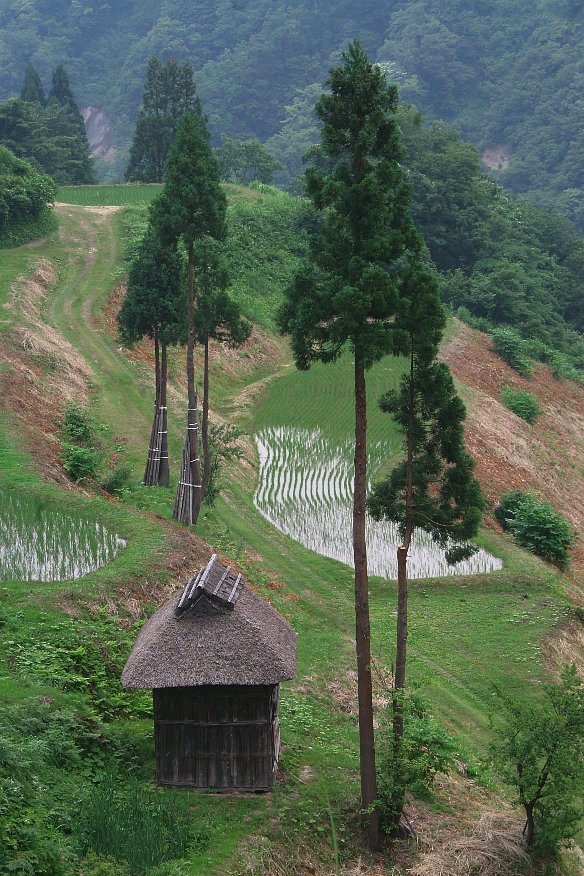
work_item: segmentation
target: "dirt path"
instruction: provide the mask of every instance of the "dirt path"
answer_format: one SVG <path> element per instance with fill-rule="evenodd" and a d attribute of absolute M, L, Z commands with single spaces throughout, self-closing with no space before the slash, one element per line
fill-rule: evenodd
<path fill-rule="evenodd" d="M 120 433 L 126 436 L 131 446 L 142 446 L 150 428 L 151 401 L 140 380 L 136 380 L 138 369 L 117 347 L 114 339 L 100 326 L 99 313 L 116 281 L 122 259 L 116 226 L 117 218 L 114 212 L 97 212 L 88 208 L 62 205 L 58 209 L 62 244 L 69 252 L 69 261 L 62 272 L 59 283 L 52 293 L 45 309 L 45 317 L 84 357 L 94 372 L 91 389 L 97 416 L 105 422 L 115 422 Z"/>

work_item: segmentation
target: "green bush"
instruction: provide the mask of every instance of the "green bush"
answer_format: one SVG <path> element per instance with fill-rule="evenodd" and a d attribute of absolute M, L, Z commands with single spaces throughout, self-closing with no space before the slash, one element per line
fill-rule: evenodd
<path fill-rule="evenodd" d="M 61 461 L 66 472 L 74 481 L 78 482 L 87 479 L 94 479 L 99 468 L 100 458 L 96 450 L 87 447 L 83 447 L 73 444 L 65 444 L 62 449 L 61 456 Z"/>
<path fill-rule="evenodd" d="M 379 734 L 378 775 L 378 804 L 382 827 L 394 826 L 394 811 L 400 809 L 400 802 L 406 789 L 418 796 L 427 795 L 438 772 L 446 773 L 451 765 L 455 747 L 452 738 L 432 717 L 425 706 L 417 697 L 407 696 L 404 700 L 404 737 L 401 757 L 397 764 L 394 756 L 393 739 L 393 711 L 391 705 L 386 708 Z"/>
<path fill-rule="evenodd" d="M 575 534 L 571 525 L 547 503 L 539 500 L 534 496 L 520 490 L 512 490 L 502 496 L 499 505 L 495 510 L 495 515 L 505 530 L 510 530 L 518 544 L 563 569 L 567 567 L 569 560 L 569 551 L 575 540 Z"/>
<path fill-rule="evenodd" d="M 535 420 L 541 414 L 541 410 L 536 399 L 530 392 L 518 389 L 516 390 L 508 386 L 504 386 L 501 391 L 501 400 L 504 405 L 519 417 L 532 424 Z"/>
<path fill-rule="evenodd" d="M 531 372 L 531 364 L 527 349 L 527 344 L 516 331 L 509 327 L 501 326 L 493 330 L 491 334 L 494 349 L 502 359 L 522 375 L 526 377 L 530 376 Z"/>
<path fill-rule="evenodd" d="M 65 443 L 73 443 L 89 447 L 95 446 L 97 435 L 97 430 L 95 422 L 88 411 L 84 409 L 81 405 L 73 403 L 69 403 L 60 422 L 59 432 Z"/>
<path fill-rule="evenodd" d="M 561 844 L 570 841 L 577 833 L 582 815 L 581 797 L 584 778 L 584 683 L 578 678 L 574 665 L 561 671 L 561 684 L 545 684 L 539 701 L 521 700 L 497 690 L 500 709 L 496 724 L 497 738 L 492 747 L 493 754 L 505 780 L 516 790 L 518 803 L 525 809 L 526 821 L 524 833 L 527 843 L 534 851 L 545 855 L 556 854 Z"/>
<path fill-rule="evenodd" d="M 114 495 L 119 493 L 126 489 L 132 474 L 132 468 L 126 465 L 119 465 L 106 475 L 100 484 L 103 489 L 107 492 Z"/>

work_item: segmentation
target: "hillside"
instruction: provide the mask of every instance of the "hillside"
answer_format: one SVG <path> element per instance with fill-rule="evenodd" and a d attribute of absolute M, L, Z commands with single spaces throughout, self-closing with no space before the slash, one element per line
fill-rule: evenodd
<path fill-rule="evenodd" d="M 287 346 L 273 334 L 273 311 L 294 262 L 303 247 L 293 200 L 275 192 L 229 188 L 231 233 L 251 235 L 235 290 L 245 310 L 256 319 L 256 330 L 240 353 L 213 348 L 213 417 L 237 423 L 249 431 L 243 462 L 236 462 L 224 477 L 218 506 L 205 512 L 195 535 L 169 522 L 173 491 L 139 486 L 152 407 L 151 350 L 144 344 L 130 352 L 118 345 L 113 318 L 123 292 L 124 248 L 137 216 L 119 207 L 60 205 L 58 234 L 3 253 L 0 278 L 1 332 L 0 493 L 25 484 L 27 493 L 103 522 L 129 544 L 105 567 L 79 580 L 35 585 L 15 581 L 3 592 L 0 655 L 0 735 L 9 740 L 12 760 L 0 768 L 0 779 L 19 783 L 6 799 L 14 845 L 40 876 L 41 856 L 57 846 L 73 867 L 80 853 L 77 825 L 90 818 L 92 792 L 113 769 L 119 786 L 111 805 L 122 819 L 121 794 L 149 793 L 152 772 L 151 707 L 147 697 L 120 694 L 118 677 L 139 621 L 189 574 L 211 545 L 245 573 L 252 585 L 290 619 L 299 635 L 299 673 L 282 691 L 283 777 L 271 798 L 195 797 L 189 818 L 199 837 L 178 874 L 329 874 L 335 864 L 328 811 L 331 806 L 345 872 L 380 873 L 388 864 L 384 855 L 359 867 L 355 828 L 357 741 L 354 692 L 352 574 L 348 567 L 308 550 L 270 524 L 253 503 L 259 462 L 251 436 L 265 428 L 291 424 L 300 430 L 326 429 L 329 442 L 340 448 L 351 425 L 337 404 L 350 391 L 350 369 L 323 367 L 300 376 L 293 370 Z M 392 860 L 422 876 L 431 876 L 439 862 L 451 876 L 458 875 L 462 849 L 479 861 L 496 834 L 501 856 L 517 853 L 520 821 L 482 760 L 489 744 L 493 681 L 519 697 L 531 697 L 549 670 L 576 651 L 580 627 L 564 594 L 581 603 L 582 554 L 578 554 L 572 582 L 516 547 L 488 521 L 479 538 L 483 548 L 503 560 L 503 569 L 489 574 L 426 578 L 411 584 L 411 675 L 435 716 L 453 735 L 458 768 L 439 780 L 429 800 L 412 801 L 409 813 L 416 840 L 397 843 Z M 486 336 L 453 322 L 444 350 L 469 408 L 469 447 L 480 455 L 478 473 L 491 503 L 505 487 L 520 484 L 552 498 L 582 528 L 582 419 L 584 391 L 574 383 L 556 381 L 542 364 L 529 383 L 545 410 L 541 427 L 518 423 L 497 401 L 501 384 L 522 381 L 490 351 Z M 130 487 L 119 500 L 73 488 L 60 467 L 57 422 L 68 399 L 89 406 L 111 455 L 133 466 Z M 392 659 L 393 584 L 371 578 L 377 710 L 381 720 Z M 183 352 L 172 353 L 169 411 L 171 456 L 178 460 L 184 419 Z M 388 360 L 371 382 L 372 394 L 397 378 L 402 364 Z M 384 432 L 384 418 L 371 403 L 371 431 L 397 455 L 399 449 Z M 18 825 L 26 804 L 35 812 L 28 834 L 20 834 Z M 100 666 L 97 688 L 82 675 Z M 10 733 L 25 733 L 32 737 L 26 749 Z M 165 792 L 178 814 L 181 794 Z M 63 746 L 56 767 L 51 744 Z M 70 874 L 63 861 L 54 873 Z"/>
<path fill-rule="evenodd" d="M 402 97 L 416 103 L 430 118 L 441 118 L 455 125 L 483 152 L 487 166 L 498 168 L 501 181 L 514 191 L 526 193 L 539 203 L 554 203 L 582 227 L 581 191 L 584 185 L 584 155 L 580 147 L 581 109 L 578 97 L 582 66 L 583 7 L 579 0 L 536 0 L 500 0 L 464 2 L 460 0 L 367 0 L 361 3 L 296 0 L 292 3 L 246 0 L 236 3 L 201 0 L 194 6 L 177 0 L 84 6 L 74 0 L 34 0 L 26 4 L 8 0 L 0 11 L 0 99 L 19 94 L 25 64 L 32 59 L 46 82 L 55 63 L 64 62 L 71 73 L 74 91 L 92 125 L 90 135 L 98 150 L 121 171 L 140 102 L 147 59 L 154 55 L 191 61 L 213 134 L 269 140 L 292 174 L 298 172 L 300 152 L 315 139 L 311 107 L 332 61 L 351 38 L 359 36 L 372 58 L 384 64 L 401 87 Z"/>

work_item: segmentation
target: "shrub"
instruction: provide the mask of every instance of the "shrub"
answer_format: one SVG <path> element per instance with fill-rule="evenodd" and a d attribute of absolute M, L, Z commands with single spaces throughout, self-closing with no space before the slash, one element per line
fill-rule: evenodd
<path fill-rule="evenodd" d="M 571 525 L 546 502 L 538 501 L 536 497 L 520 490 L 512 490 L 502 496 L 499 504 L 495 511 L 495 515 L 505 530 L 510 530 L 518 544 L 563 569 L 568 565 L 569 551 L 575 540 L 575 534 Z"/>
<path fill-rule="evenodd" d="M 501 402 L 514 413 L 530 424 L 541 414 L 541 410 L 536 399 L 530 392 L 518 389 L 518 391 L 508 386 L 503 386 L 501 393 Z"/>
<path fill-rule="evenodd" d="M 574 837 L 581 821 L 581 791 L 584 780 L 584 684 L 578 677 L 574 666 L 564 668 L 561 677 L 561 684 L 545 684 L 540 702 L 524 701 L 498 691 L 502 721 L 497 728 L 498 736 L 492 751 L 505 779 L 516 789 L 518 803 L 523 806 L 526 816 L 525 833 L 527 844 L 537 852 L 548 854 L 557 852 L 560 845 Z"/>
<path fill-rule="evenodd" d="M 526 501 L 532 498 L 528 493 L 519 489 L 513 489 L 502 495 L 494 513 L 496 518 L 499 522 L 504 530 L 509 530 L 512 522 L 514 520 L 520 506 Z"/>
<path fill-rule="evenodd" d="M 510 527 L 515 539 L 519 545 L 563 569 L 567 567 L 569 559 L 569 549 L 573 545 L 575 538 L 574 530 L 570 524 L 546 502 L 530 501 L 521 505 Z"/>
<path fill-rule="evenodd" d="M 69 403 L 67 406 L 60 423 L 60 433 L 65 443 L 71 443 L 91 447 L 95 445 L 97 432 L 95 423 L 89 412 L 84 409 L 79 404 Z"/>
<path fill-rule="evenodd" d="M 120 465 L 108 473 L 101 483 L 101 487 L 107 492 L 114 495 L 127 488 L 133 470 L 127 465 Z"/>
<path fill-rule="evenodd" d="M 241 458 L 242 454 L 241 448 L 237 444 L 240 437 L 245 434 L 243 430 L 228 424 L 223 425 L 209 424 L 209 446 L 211 459 L 210 468 L 210 477 L 207 492 L 203 500 L 208 506 L 213 507 L 220 491 L 219 481 L 220 469 L 226 462 L 232 459 Z"/>
<path fill-rule="evenodd" d="M 517 332 L 509 327 L 502 326 L 494 329 L 491 334 L 494 349 L 502 359 L 522 375 L 526 377 L 530 376 L 531 372 L 531 364 L 526 347 L 526 343 Z"/>
<path fill-rule="evenodd" d="M 78 482 L 82 480 L 95 478 L 100 463 L 99 454 L 94 449 L 73 444 L 65 444 L 62 449 L 61 460 L 64 468 L 66 472 L 74 481 Z"/>
<path fill-rule="evenodd" d="M 391 705 L 387 707 L 381 726 L 378 762 L 378 803 L 382 827 L 394 826 L 394 812 L 400 808 L 400 802 L 406 789 L 417 795 L 427 794 L 438 772 L 448 772 L 455 748 L 452 738 L 432 717 L 423 703 L 417 697 L 405 696 L 404 701 L 404 737 L 401 755 L 398 763 L 394 757 L 393 740 L 393 713 Z"/>

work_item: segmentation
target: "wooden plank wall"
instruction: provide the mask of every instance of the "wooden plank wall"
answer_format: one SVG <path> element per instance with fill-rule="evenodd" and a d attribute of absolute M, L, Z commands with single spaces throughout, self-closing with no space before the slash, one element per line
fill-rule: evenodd
<path fill-rule="evenodd" d="M 208 686 L 154 690 L 155 732 L 157 763 L 157 779 L 162 784 L 191 786 L 201 788 L 256 790 L 272 788 L 275 770 L 279 732 L 277 713 L 279 685 L 273 686 Z"/>

